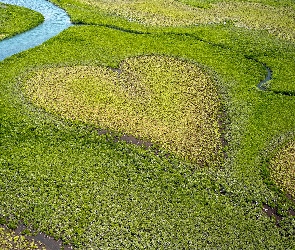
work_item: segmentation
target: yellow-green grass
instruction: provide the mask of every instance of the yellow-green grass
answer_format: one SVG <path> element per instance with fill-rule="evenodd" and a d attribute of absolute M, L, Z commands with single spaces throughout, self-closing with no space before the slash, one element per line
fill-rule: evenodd
<path fill-rule="evenodd" d="M 127 59 L 121 63 L 120 69 L 116 70 L 102 67 L 84 66 L 67 67 L 40 69 L 29 74 L 24 81 L 25 92 L 32 102 L 48 111 L 59 114 L 68 119 L 78 120 L 111 130 L 119 131 L 152 141 L 186 158 L 192 159 L 203 165 L 211 164 L 220 158 L 221 142 L 220 129 L 218 123 L 220 106 L 220 102 L 215 84 L 211 77 L 203 70 L 194 64 L 170 57 L 160 56 L 142 56 Z"/>
<path fill-rule="evenodd" d="M 0 3 L 0 40 L 10 37 L 14 35 L 22 32 L 40 24 L 43 20 L 43 16 L 39 13 L 35 11 L 25 8 L 17 6 L 8 5 Z"/>
<path fill-rule="evenodd" d="M 295 197 L 295 141 L 291 141 L 290 143 L 286 145 L 283 149 L 279 151 L 271 161 L 271 176 L 272 178 L 281 189 Z"/>
<path fill-rule="evenodd" d="M 26 250 L 41 249 L 45 249 L 44 247 L 40 247 L 40 245 L 37 245 L 33 240 L 29 240 L 25 238 L 27 237 L 21 235 L 17 235 L 12 231 L 4 228 L 0 226 L 0 249 L 3 250 Z"/>
<path fill-rule="evenodd" d="M 132 1 L 128 0 L 115 0 L 111 1 L 99 0 L 79 0 L 79 2 L 106 13 L 123 17 L 129 20 L 141 23 L 146 25 L 159 26 L 188 26 L 202 24 L 208 24 L 228 22 L 229 20 L 239 27 L 243 27 L 251 29 L 263 29 L 285 39 L 294 40 L 295 36 L 295 12 L 293 8 L 289 6 L 283 7 L 275 7 L 259 3 L 247 2 L 220 2 L 212 4 L 210 8 L 198 8 L 173 0 L 156 0 L 144 1 L 136 0 Z"/>

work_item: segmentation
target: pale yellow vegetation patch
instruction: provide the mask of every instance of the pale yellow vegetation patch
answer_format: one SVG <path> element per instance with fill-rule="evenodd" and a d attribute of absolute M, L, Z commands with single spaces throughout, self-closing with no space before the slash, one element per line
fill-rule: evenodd
<path fill-rule="evenodd" d="M 0 40 L 2 40 L 7 36 L 5 34 L 0 34 Z"/>
<path fill-rule="evenodd" d="M 163 147 L 187 158 L 193 159 L 201 163 L 211 163 L 219 158 L 219 152 L 221 148 L 220 131 L 218 120 L 220 105 L 216 87 L 210 76 L 199 67 L 194 64 L 182 61 L 174 58 L 161 56 L 143 56 L 141 57 L 127 59 L 120 65 L 120 69 L 116 70 L 102 67 L 86 66 L 65 67 L 41 69 L 30 73 L 24 80 L 24 87 L 26 94 L 32 102 L 48 111 L 61 115 L 67 119 L 83 121 L 100 127 L 123 132 L 158 143 Z"/>
<path fill-rule="evenodd" d="M 27 237 L 21 235 L 17 235 L 13 232 L 0 226 L 0 249 L 3 250 L 14 250 L 12 249 L 19 250 L 26 250 L 41 249 L 45 250 L 45 247 L 40 247 L 39 243 L 38 246 L 33 240 L 29 240 L 25 238 Z"/>
<path fill-rule="evenodd" d="M 216 5 L 213 9 L 220 10 L 220 18 L 224 20 L 230 20 L 234 21 L 236 26 L 252 29 L 261 29 L 266 30 L 273 34 L 286 39 L 291 40 L 295 39 L 295 14 L 294 10 L 288 7 L 278 7 L 268 6 L 256 3 L 238 2 L 236 3 L 220 3 Z M 213 10 L 212 14 L 215 12 Z"/>
<path fill-rule="evenodd" d="M 290 143 L 281 150 L 271 161 L 271 176 L 276 183 L 280 187 L 285 191 L 295 197 L 295 141 L 293 141 Z"/>
<path fill-rule="evenodd" d="M 275 7 L 263 5 L 258 3 L 242 2 L 223 2 L 212 4 L 212 7 L 207 9 L 193 7 L 174 0 L 151 0 L 147 1 L 137 0 L 114 0 L 110 1 L 102 0 L 79 0 L 82 2 L 108 13 L 121 16 L 129 20 L 155 26 L 183 26 L 213 23 L 221 23 L 230 20 L 234 21 L 236 26 L 244 27 L 252 29 L 262 29 L 267 30 L 272 33 L 286 39 L 295 39 L 295 13 L 293 9 L 289 7 Z"/>

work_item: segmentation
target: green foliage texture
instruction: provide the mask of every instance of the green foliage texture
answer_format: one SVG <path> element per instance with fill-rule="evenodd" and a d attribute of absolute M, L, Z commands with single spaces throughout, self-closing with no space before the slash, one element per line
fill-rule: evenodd
<path fill-rule="evenodd" d="M 43 16 L 39 13 L 22 7 L 9 5 L 4 4 L 0 3 L 0 40 L 10 37 L 16 34 L 21 33 L 40 24 L 43 20 Z"/>
<path fill-rule="evenodd" d="M 167 1 L 169 9 L 182 3 L 187 9 L 202 7 L 202 11 L 210 11 L 218 6 L 237 6 L 234 12 L 242 18 L 238 20 L 229 18 L 185 27 L 176 11 L 170 19 L 160 5 L 150 6 L 140 6 L 134 1 L 135 6 L 129 14 L 123 7 L 120 13 L 105 1 L 54 0 L 53 2 L 66 9 L 77 24 L 34 49 L 19 54 L 0 62 L 0 215 L 15 223 L 21 221 L 28 226 L 71 244 L 78 249 L 295 249 L 294 217 L 287 214 L 290 208 L 294 209 L 294 203 L 283 198 L 281 190 L 270 188 L 267 182 L 273 180 L 269 172 L 271 159 L 277 149 L 295 137 L 285 136 L 294 133 L 295 115 L 294 96 L 290 95 L 294 87 L 292 75 L 295 55 L 295 47 L 291 33 L 284 17 L 280 18 L 280 10 L 288 10 L 287 18 L 294 13 L 294 2 L 286 0 L 278 1 L 267 0 L 253 1 Z M 142 71 L 161 83 L 161 76 L 147 71 L 145 63 L 154 71 L 155 66 L 148 61 L 135 61 L 142 58 L 171 58 L 171 62 L 184 62 L 200 69 L 212 80 L 218 107 L 221 117 L 222 136 L 226 142 L 223 146 L 224 160 L 206 167 L 183 158 L 168 148 L 160 146 L 149 150 L 115 139 L 114 134 L 122 132 L 111 126 L 112 133 L 99 135 L 97 128 L 102 126 L 85 119 L 77 119 L 55 111 L 46 105 L 39 105 L 29 91 L 34 90 L 39 75 L 48 77 L 43 81 L 46 85 L 52 78 L 63 79 L 72 79 L 70 89 L 79 100 L 96 103 L 99 94 L 90 77 L 85 82 L 75 75 L 85 69 L 94 70 L 93 77 L 106 77 L 104 93 L 111 94 L 118 90 L 113 88 L 111 79 L 119 72 L 110 69 L 120 69 L 124 61 L 133 60 L 130 67 L 143 67 Z M 275 207 L 283 218 L 278 228 L 274 221 L 261 212 L 263 203 Z M 267 74 L 264 64 L 271 68 L 274 77 L 267 85 L 267 91 L 258 90 L 257 85 Z M 277 32 L 265 26 L 260 13 L 270 11 L 274 27 L 281 27 Z M 158 24 L 142 14 L 153 7 L 150 12 L 159 15 Z M 240 10 L 246 6 L 251 12 L 248 17 Z M 213 100 L 210 96 L 206 98 L 206 104 Z M 137 84 L 135 89 L 145 89 Z M 163 107 L 171 104 L 160 102 Z M 137 108 L 140 97 L 135 100 Z M 78 73 L 72 74 L 73 68 Z M 70 102 L 68 108 L 74 107 Z"/>

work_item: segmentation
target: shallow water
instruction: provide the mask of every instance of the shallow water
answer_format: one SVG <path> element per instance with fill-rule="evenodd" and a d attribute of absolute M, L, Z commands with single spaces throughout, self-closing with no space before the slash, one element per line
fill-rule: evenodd
<path fill-rule="evenodd" d="M 45 0 L 0 0 L 0 3 L 3 3 L 21 6 L 34 10 L 41 13 L 44 17 L 44 22 L 38 26 L 30 30 L 0 42 L 0 61 L 4 60 L 4 59 L 13 55 L 37 46 L 60 33 L 61 32 L 71 26 L 70 18 L 65 11 L 56 6 L 50 2 Z"/>
<path fill-rule="evenodd" d="M 265 86 L 266 83 L 272 79 L 272 71 L 268 66 L 263 63 L 262 63 L 265 68 L 266 68 L 267 72 L 267 74 L 264 80 L 263 80 L 256 86 L 261 90 L 265 91 L 268 89 Z"/>

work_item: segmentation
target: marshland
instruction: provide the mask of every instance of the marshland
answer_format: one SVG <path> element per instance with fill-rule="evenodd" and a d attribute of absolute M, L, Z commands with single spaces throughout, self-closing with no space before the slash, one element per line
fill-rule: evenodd
<path fill-rule="evenodd" d="M 42 44 L 6 58 L 0 62 L 0 237 L 0 249 L 52 249 L 50 243 L 38 243 L 35 235 L 41 233 L 60 243 L 61 247 L 81 249 L 295 249 L 295 111 L 295 86 L 294 82 L 295 56 L 295 3 L 291 0 L 249 0 L 245 1 L 219 0 L 161 0 L 157 1 L 121 0 L 50 0 L 54 5 L 66 11 L 72 24 Z M 44 20 L 41 14 L 31 9 L 10 4 L 0 2 L 0 39 L 5 41 L 40 25 Z"/>

